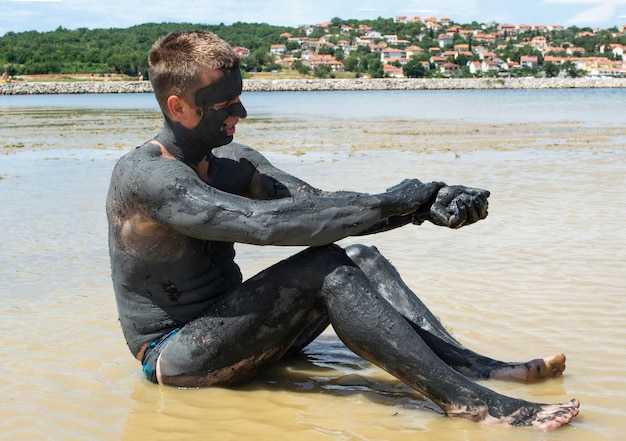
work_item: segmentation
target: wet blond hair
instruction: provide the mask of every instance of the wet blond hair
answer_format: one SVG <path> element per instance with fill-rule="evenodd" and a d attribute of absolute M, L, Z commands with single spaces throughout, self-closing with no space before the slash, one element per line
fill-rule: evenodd
<path fill-rule="evenodd" d="M 215 34 L 210 32 L 193 30 L 171 33 L 161 38 L 154 43 L 149 53 L 149 77 L 158 103 L 164 114 L 168 113 L 167 100 L 171 95 L 175 95 L 193 103 L 195 91 L 201 87 L 201 75 L 204 70 L 223 70 L 228 71 L 239 67 L 239 57 L 231 46 Z"/>

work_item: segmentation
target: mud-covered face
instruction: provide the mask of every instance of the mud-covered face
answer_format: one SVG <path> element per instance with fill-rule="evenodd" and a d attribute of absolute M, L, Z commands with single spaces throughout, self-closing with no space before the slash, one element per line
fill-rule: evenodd
<path fill-rule="evenodd" d="M 195 98 L 195 105 L 201 108 L 206 109 L 211 108 L 218 104 L 230 101 L 242 94 L 242 80 L 240 68 L 235 67 L 232 71 L 224 73 L 219 79 L 196 91 Z"/>
<path fill-rule="evenodd" d="M 230 72 L 224 73 L 218 80 L 198 90 L 195 95 L 195 103 L 202 118 L 195 127 L 189 129 L 177 122 L 173 122 L 166 117 L 167 125 L 171 131 L 172 143 L 169 149 L 175 157 L 189 164 L 197 163 L 209 154 L 213 148 L 228 144 L 233 141 L 233 135 L 226 130 L 225 123 L 230 116 L 245 118 L 247 114 L 246 110 L 238 99 L 242 92 L 242 81 L 240 69 L 236 67 Z M 167 133 L 163 133 L 160 139 L 166 143 L 168 138 Z"/>
<path fill-rule="evenodd" d="M 242 80 L 241 73 L 239 68 L 234 68 L 232 71 L 223 75 L 216 81 L 200 89 L 196 92 L 195 101 L 196 106 L 202 109 L 202 118 L 196 127 L 192 130 L 212 148 L 218 147 L 232 142 L 233 136 L 228 134 L 224 129 L 223 125 L 229 116 L 235 116 L 241 118 L 245 118 L 248 113 L 240 101 L 232 102 L 242 94 Z"/>

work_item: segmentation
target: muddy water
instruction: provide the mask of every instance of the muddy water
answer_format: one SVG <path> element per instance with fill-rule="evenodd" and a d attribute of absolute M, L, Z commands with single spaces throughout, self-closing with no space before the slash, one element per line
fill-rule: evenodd
<path fill-rule="evenodd" d="M 1 365 L 0 430 L 2 440 L 410 440 L 617 440 L 626 431 L 626 235 L 625 231 L 626 135 L 623 125 L 590 126 L 580 121 L 566 120 L 530 124 L 418 120 L 326 119 L 251 119 L 241 124 L 237 139 L 261 148 L 275 164 L 325 189 L 379 191 L 405 177 L 421 177 L 491 189 L 490 217 L 475 225 L 454 232 L 425 224 L 358 240 L 378 247 L 394 263 L 409 284 L 463 343 L 497 359 L 522 360 L 563 352 L 569 357 L 565 377 L 532 383 L 493 381 L 483 383 L 499 392 L 534 401 L 559 402 L 576 396 L 582 403 L 581 414 L 571 426 L 546 434 L 524 429 L 493 429 L 444 417 L 434 405 L 393 378 L 347 351 L 330 330 L 298 359 L 277 366 L 253 384 L 238 389 L 181 390 L 155 386 L 142 379 L 138 364 L 127 351 L 118 325 L 109 276 L 104 205 L 109 176 L 117 156 L 155 133 L 161 121 L 153 110 L 21 109 L 0 110 L 0 237 Z M 239 261 L 247 277 L 297 249 L 282 248 L 240 246 Z"/>

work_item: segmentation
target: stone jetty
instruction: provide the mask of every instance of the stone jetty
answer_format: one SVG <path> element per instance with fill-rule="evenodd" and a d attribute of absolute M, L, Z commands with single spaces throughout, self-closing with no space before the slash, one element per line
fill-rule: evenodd
<path fill-rule="evenodd" d="M 408 79 L 385 78 L 381 79 L 324 79 L 264 80 L 248 79 L 244 80 L 244 92 L 302 91 L 350 91 L 383 90 L 447 90 L 474 89 L 478 90 L 493 89 L 560 89 L 583 88 L 626 88 L 626 78 L 491 78 L 469 79 Z M 152 93 L 152 87 L 148 81 L 110 81 L 108 82 L 17 82 L 0 84 L 0 95 L 68 94 L 133 93 Z"/>

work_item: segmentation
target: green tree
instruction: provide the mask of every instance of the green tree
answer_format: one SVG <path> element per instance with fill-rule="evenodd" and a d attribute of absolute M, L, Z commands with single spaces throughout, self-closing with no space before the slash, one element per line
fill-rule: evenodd
<path fill-rule="evenodd" d="M 410 60 L 407 64 L 403 66 L 403 74 L 408 78 L 422 78 L 426 76 L 426 70 L 423 64 L 416 60 Z"/>
<path fill-rule="evenodd" d="M 453 62 L 457 64 L 462 67 L 467 66 L 467 65 L 469 61 L 468 57 L 464 54 L 459 54 Z"/>
<path fill-rule="evenodd" d="M 359 65 L 359 61 L 358 57 L 354 55 L 349 56 L 343 60 L 344 68 L 347 71 L 351 72 L 355 72 L 357 69 Z"/>
<path fill-rule="evenodd" d="M 293 64 L 293 68 L 302 75 L 308 75 L 311 73 L 311 69 L 307 66 L 300 60 L 296 60 Z"/>
<path fill-rule="evenodd" d="M 384 72 L 383 65 L 382 61 L 378 58 L 372 58 L 368 64 L 367 73 L 373 78 L 383 78 L 384 76 Z"/>
<path fill-rule="evenodd" d="M 264 66 L 273 62 L 274 61 L 272 56 L 266 51 L 260 48 L 257 48 L 250 56 L 257 66 Z"/>
<path fill-rule="evenodd" d="M 543 68 L 545 75 L 550 78 L 553 77 L 557 77 L 559 74 L 560 70 L 558 66 L 555 63 L 551 62 L 548 62 L 544 63 Z"/>
<path fill-rule="evenodd" d="M 314 76 L 321 79 L 329 77 L 331 73 L 331 69 L 329 65 L 320 64 L 314 67 Z"/>
<path fill-rule="evenodd" d="M 577 68 L 575 63 L 570 60 L 567 60 L 561 67 L 561 68 L 569 77 L 574 78 L 578 77 L 579 76 L 579 72 Z"/>

